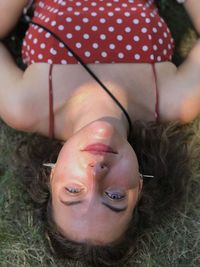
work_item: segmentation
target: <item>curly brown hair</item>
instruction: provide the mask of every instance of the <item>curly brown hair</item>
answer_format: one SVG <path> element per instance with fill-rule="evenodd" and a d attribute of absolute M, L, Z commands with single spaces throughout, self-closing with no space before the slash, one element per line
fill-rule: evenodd
<path fill-rule="evenodd" d="M 23 178 L 26 188 L 30 194 L 36 210 L 44 224 L 44 229 L 52 251 L 60 258 L 65 258 L 79 260 L 83 261 L 94 266 L 121 266 L 134 253 L 138 239 L 144 230 L 157 223 L 165 216 L 169 216 L 169 211 L 179 206 L 180 202 L 186 191 L 188 182 L 191 176 L 192 163 L 191 158 L 188 152 L 190 145 L 194 137 L 194 133 L 191 127 L 174 123 L 164 124 L 135 122 L 133 126 L 132 141 L 130 142 L 136 153 L 140 168 L 140 172 L 144 174 L 151 174 L 155 178 L 144 179 L 144 183 L 141 197 L 135 209 L 131 220 L 123 237 L 120 241 L 109 244 L 105 246 L 95 245 L 88 243 L 79 243 L 72 240 L 67 240 L 58 230 L 53 218 L 52 213 L 51 197 L 49 181 L 50 170 L 41 165 L 46 162 L 56 162 L 57 157 L 62 146 L 61 142 L 37 136 L 33 136 L 32 140 L 22 142 L 18 149 L 19 160 L 21 169 L 23 163 Z"/>

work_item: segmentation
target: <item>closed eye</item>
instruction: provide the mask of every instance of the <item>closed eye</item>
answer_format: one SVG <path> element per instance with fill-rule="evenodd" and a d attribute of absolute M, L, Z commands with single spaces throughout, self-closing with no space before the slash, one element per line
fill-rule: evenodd
<path fill-rule="evenodd" d="M 102 202 L 101 204 L 108 208 L 112 211 L 116 213 L 119 213 L 125 211 L 127 208 L 127 206 L 123 207 L 114 207 L 114 206 L 107 204 L 109 203 Z M 83 200 L 79 201 L 66 201 L 60 200 L 62 204 L 66 205 L 64 206 L 69 206 L 76 205 L 80 204 L 84 202 Z"/>
<path fill-rule="evenodd" d="M 108 204 L 104 202 L 102 202 L 102 204 L 111 210 L 117 213 L 125 211 L 127 208 L 127 206 L 126 206 L 122 208 L 115 207 Z"/>

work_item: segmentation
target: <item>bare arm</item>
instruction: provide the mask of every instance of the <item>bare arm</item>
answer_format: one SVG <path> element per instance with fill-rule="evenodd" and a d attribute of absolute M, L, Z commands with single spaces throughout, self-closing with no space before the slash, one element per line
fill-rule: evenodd
<path fill-rule="evenodd" d="M 198 0 L 186 0 L 186 3 L 185 1 L 184 6 L 187 12 L 190 17 L 197 32 L 200 34 L 200 1 Z"/>
<path fill-rule="evenodd" d="M 27 68 L 24 73 L 15 63 L 13 59 L 3 44 L 0 41 L 0 109 L 0 118 L 4 120 L 7 124 L 14 128 L 19 130 L 30 131 L 34 131 L 34 127 L 38 118 L 36 116 L 41 113 L 35 111 L 38 111 L 38 103 L 42 106 L 40 102 L 44 103 L 44 99 L 48 99 L 47 90 L 47 79 L 42 78 L 41 72 L 46 77 L 48 77 L 48 69 L 45 64 L 34 64 Z M 43 87 L 45 89 L 42 91 Z"/>
<path fill-rule="evenodd" d="M 0 82 L 1 80 L 0 87 L 0 118 L 1 118 L 7 123 L 13 127 L 18 128 L 14 126 L 17 126 L 18 122 L 17 122 L 19 115 L 20 99 L 22 94 L 21 90 L 22 90 L 20 87 L 23 75 L 23 71 L 18 68 L 14 62 L 11 56 L 7 50 L 1 42 L 0 44 Z M 14 119 L 15 116 L 15 121 Z"/>
<path fill-rule="evenodd" d="M 29 0 L 0 0 L 0 39 L 4 38 L 14 26 L 17 22 L 19 18 L 22 13 L 24 7 L 27 5 L 28 1 Z"/>
<path fill-rule="evenodd" d="M 192 120 L 200 114 L 200 40 L 198 39 L 196 43 L 190 52 L 184 63 L 180 65 L 174 75 L 168 79 L 166 79 L 164 84 L 160 86 L 161 90 L 161 96 L 160 103 L 161 117 L 167 120 L 178 120 L 184 123 L 190 122 Z M 185 5 L 186 10 L 191 18 L 197 31 L 200 32 L 200 0 L 186 0 Z"/>

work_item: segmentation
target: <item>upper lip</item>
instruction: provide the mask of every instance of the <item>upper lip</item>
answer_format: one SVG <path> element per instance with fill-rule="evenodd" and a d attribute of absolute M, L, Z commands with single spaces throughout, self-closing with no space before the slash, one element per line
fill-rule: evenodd
<path fill-rule="evenodd" d="M 117 154 L 117 152 L 111 147 L 107 145 L 100 143 L 96 143 L 88 145 L 83 149 L 81 150 L 84 151 L 85 151 L 97 154 L 101 154 L 110 153 Z"/>

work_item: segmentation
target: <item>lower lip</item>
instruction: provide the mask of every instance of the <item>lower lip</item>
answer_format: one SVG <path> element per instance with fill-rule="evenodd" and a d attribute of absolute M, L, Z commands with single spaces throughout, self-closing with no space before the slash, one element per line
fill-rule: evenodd
<path fill-rule="evenodd" d="M 93 144 L 89 145 L 83 149 L 83 151 L 96 152 L 110 153 L 117 154 L 117 152 L 113 150 L 110 146 L 104 145 L 106 144 L 96 143 L 98 144 Z"/>

